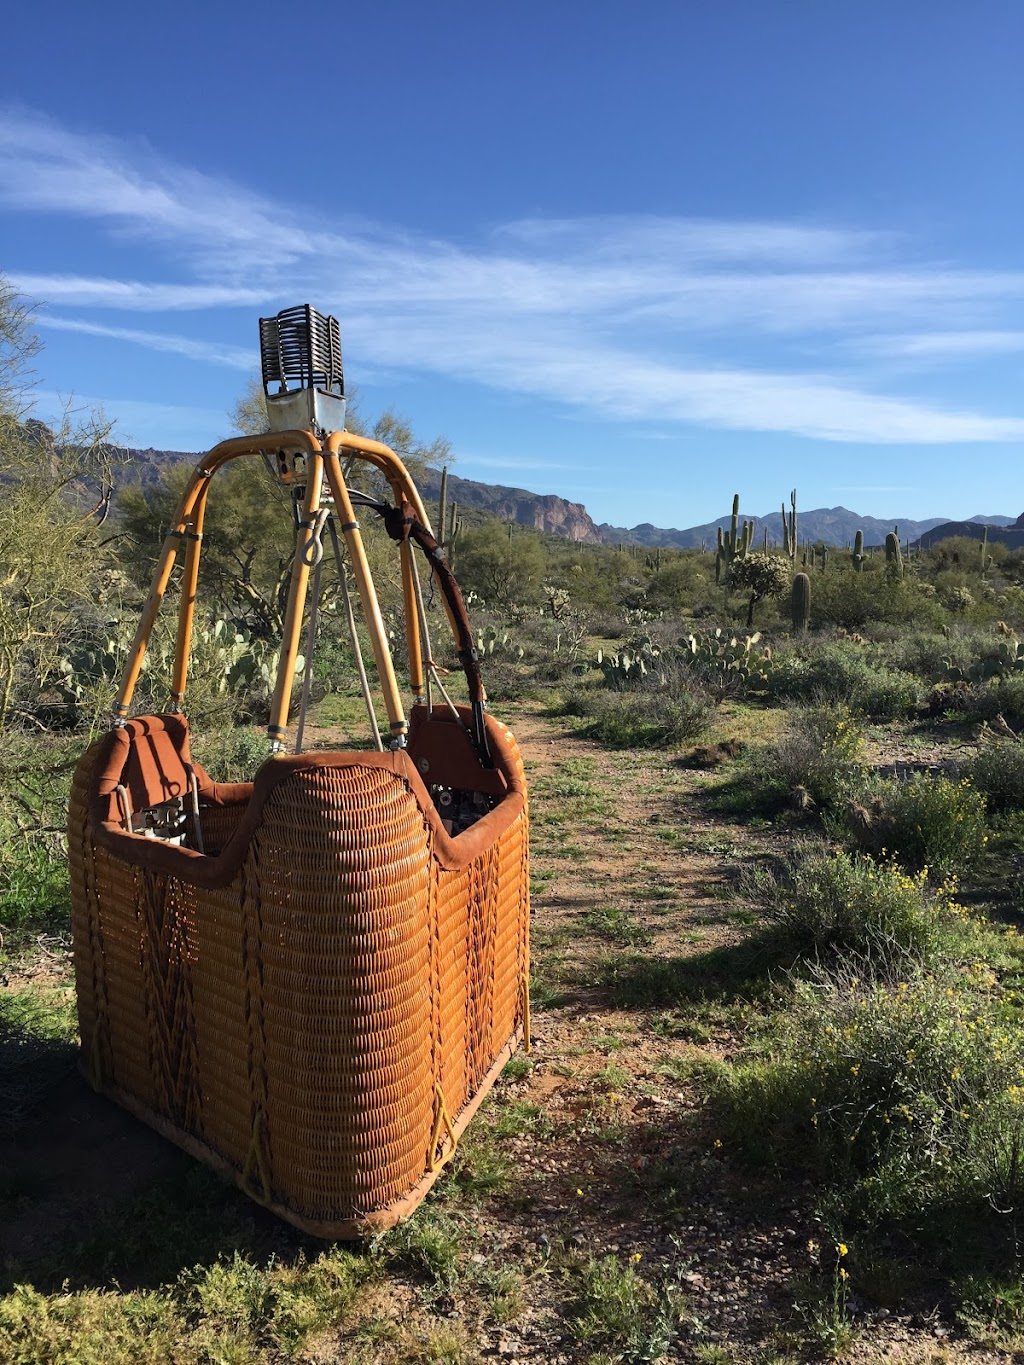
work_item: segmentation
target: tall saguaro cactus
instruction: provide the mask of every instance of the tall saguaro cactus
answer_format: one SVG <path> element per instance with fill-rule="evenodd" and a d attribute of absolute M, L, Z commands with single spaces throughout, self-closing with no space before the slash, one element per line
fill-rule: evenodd
<path fill-rule="evenodd" d="M 744 520 L 741 532 L 739 528 L 739 494 L 735 494 L 732 506 L 730 530 L 726 536 L 721 527 L 717 527 L 716 566 L 716 585 L 729 576 L 728 572 L 735 560 L 744 558 L 750 549 L 754 530 L 754 521 Z"/>
<path fill-rule="evenodd" d="M 898 532 L 898 526 L 892 532 L 888 533 L 885 540 L 886 570 L 894 577 L 903 579 L 904 571 L 904 565 Z"/>
<path fill-rule="evenodd" d="M 853 549 L 851 558 L 853 567 L 856 572 L 860 572 L 863 570 L 864 558 L 864 535 L 862 530 L 858 530 L 855 535 Z"/>
<path fill-rule="evenodd" d="M 438 542 L 451 563 L 455 547 L 455 543 L 462 528 L 462 520 L 458 513 L 459 504 L 455 500 L 448 504 L 448 467 L 444 466 L 442 470 L 439 496 L 438 519 L 436 531 Z"/>
<path fill-rule="evenodd" d="M 783 535 L 783 552 L 795 565 L 798 550 L 797 495 L 795 488 L 790 495 L 791 511 L 787 514 L 784 502 L 781 508 Z"/>
<path fill-rule="evenodd" d="M 810 620 L 811 604 L 811 586 L 809 576 L 805 573 L 797 573 L 793 580 L 791 594 L 791 617 L 794 634 L 804 634 L 808 628 Z"/>

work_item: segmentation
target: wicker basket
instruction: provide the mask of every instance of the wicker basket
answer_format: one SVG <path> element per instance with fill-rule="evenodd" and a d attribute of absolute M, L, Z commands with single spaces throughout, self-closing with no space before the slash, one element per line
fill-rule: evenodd
<path fill-rule="evenodd" d="M 313 428 L 229 439 L 205 455 L 187 485 L 164 543 L 115 704 L 113 730 L 86 753 L 76 774 L 69 820 L 74 948 L 84 1070 L 91 1082 L 194 1155 L 233 1177 L 250 1195 L 305 1231 L 335 1239 L 390 1225 L 416 1208 L 519 1039 L 528 1035 L 528 850 L 525 778 L 512 735 L 487 714 L 476 651 L 462 596 L 408 472 L 388 446 L 341 430 L 326 434 Z M 342 537 L 373 652 L 389 726 L 387 751 L 274 756 L 249 784 L 214 784 L 191 758 L 184 705 L 207 494 L 217 470 L 242 457 L 264 457 L 296 495 L 296 541 L 268 734 L 275 749 L 284 746 L 308 585 L 329 530 L 343 589 Z M 352 493 L 379 516 L 399 547 L 412 711 L 407 719 L 345 472 L 350 459 L 364 459 L 385 477 L 395 504 Z M 180 550 L 183 554 L 170 714 L 129 719 L 132 695 Z M 431 707 L 431 677 L 446 696 L 432 653 L 415 552 L 440 590 L 466 676 L 469 706 Z M 368 713 L 376 719 L 365 672 L 359 667 Z"/>
<path fill-rule="evenodd" d="M 527 812 L 522 764 L 511 733 L 487 717 L 493 769 L 482 768 L 464 729 L 449 712 L 412 712 L 408 749 L 383 753 L 331 752 L 272 758 L 249 784 L 215 784 L 195 767 L 206 853 L 126 831 L 119 790 L 141 800 L 181 789 L 191 769 L 187 724 L 180 715 L 141 717 L 108 734 L 86 753 L 76 773 L 70 815 L 74 951 L 84 1070 L 92 1084 L 305 1232 L 338 1239 L 389 1226 L 416 1208 L 527 1026 L 528 923 Z M 492 809 L 462 834 L 448 835 L 423 776 L 433 785 L 484 793 Z"/>

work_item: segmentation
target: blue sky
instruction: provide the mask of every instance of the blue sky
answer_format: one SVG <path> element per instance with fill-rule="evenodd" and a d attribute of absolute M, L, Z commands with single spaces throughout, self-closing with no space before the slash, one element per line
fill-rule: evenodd
<path fill-rule="evenodd" d="M 199 450 L 232 433 L 226 414 L 256 367 L 256 318 L 304 301 L 340 317 L 347 375 L 368 415 L 391 404 L 424 435 L 450 438 L 460 474 L 579 499 L 599 521 L 686 526 L 726 513 L 735 490 L 749 513 L 772 511 L 795 484 L 803 508 L 842 504 L 868 515 L 918 517 L 1023 511 L 1024 210 L 1024 7 L 1016 0 L 781 0 L 616 4 L 593 0 L 276 7 L 265 3 L 16 6 L 4 19 L 5 83 L 0 99 L 0 269 L 40 306 L 39 413 L 52 416 L 62 395 L 103 407 L 130 443 Z"/>

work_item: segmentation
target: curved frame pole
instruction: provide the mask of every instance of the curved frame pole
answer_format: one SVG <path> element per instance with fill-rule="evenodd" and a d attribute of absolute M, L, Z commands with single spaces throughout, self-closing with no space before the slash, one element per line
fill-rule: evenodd
<path fill-rule="evenodd" d="M 343 431 L 329 434 L 324 449 L 308 429 L 228 439 L 212 449 L 198 465 L 178 505 L 174 524 L 165 538 L 151 587 L 129 654 L 114 709 L 114 725 L 122 725 L 127 717 L 155 621 L 167 589 L 183 536 L 188 538 L 172 680 L 172 704 L 179 707 L 185 695 L 206 502 L 213 474 L 226 463 L 241 456 L 281 449 L 300 450 L 308 459 L 306 498 L 296 541 L 296 560 L 289 593 L 269 728 L 273 747 L 282 748 L 311 565 L 303 554 L 319 504 L 325 474 L 339 513 L 369 631 L 395 747 L 402 745 L 408 726 L 394 672 L 387 636 L 359 530 L 339 464 L 342 450 L 361 457 L 384 473 L 398 505 L 409 504 L 421 525 L 429 531 L 430 521 L 420 495 L 400 458 L 384 443 Z M 403 590 L 410 658 L 410 676 L 415 700 L 422 700 L 425 675 L 409 545 L 401 546 Z"/>
<path fill-rule="evenodd" d="M 344 451 L 360 456 L 383 473 L 388 482 L 397 506 L 409 502 L 418 520 L 430 531 L 431 525 L 428 514 L 417 489 L 403 462 L 389 446 L 374 439 L 343 431 L 332 433 L 327 442 L 327 451 L 336 451 L 340 459 Z M 412 547 L 404 542 L 400 549 L 410 682 L 414 705 L 423 703 L 425 695 L 425 670 L 416 585 L 412 564 Z M 452 631 L 457 628 L 448 612 Z M 449 606 L 445 600 L 446 613 Z"/>
<path fill-rule="evenodd" d="M 324 460 L 324 471 L 341 520 L 339 528 L 345 540 L 372 646 L 391 732 L 391 747 L 403 747 L 408 725 L 394 671 L 387 635 L 359 529 L 345 483 L 338 452 L 347 434 L 337 431 L 327 438 Z"/>
<path fill-rule="evenodd" d="M 187 543 L 185 562 L 183 570 L 174 663 L 171 686 L 171 709 L 179 712 L 185 695 L 188 672 L 205 512 L 210 483 L 208 478 L 201 488 L 195 504 L 191 520 L 191 529 L 184 532 Z"/>
<path fill-rule="evenodd" d="M 325 452 L 341 456 L 343 451 L 355 453 L 380 470 L 386 477 L 399 507 L 405 500 L 414 508 L 417 519 L 430 531 L 431 524 L 417 489 L 403 463 L 390 447 L 381 442 L 345 431 L 331 433 L 327 438 Z"/>
<path fill-rule="evenodd" d="M 220 467 L 234 458 L 273 449 L 287 448 L 301 450 L 307 455 L 320 454 L 320 444 L 309 430 L 293 430 L 287 432 L 232 438 L 218 444 L 200 462 L 182 496 L 175 514 L 175 522 L 165 539 L 146 603 L 132 644 L 113 711 L 114 726 L 122 726 L 127 717 L 155 620 L 164 597 L 177 556 L 180 542 L 196 510 L 200 497 L 205 500 L 209 480 Z M 179 631 L 176 677 L 179 672 L 182 653 L 187 658 L 191 640 L 191 623 L 187 638 L 182 639 Z"/>
<path fill-rule="evenodd" d="M 433 536 L 432 525 L 416 486 L 400 458 L 384 443 L 348 432 L 333 432 L 327 439 L 327 450 L 336 450 L 340 457 L 343 450 L 360 455 L 384 474 L 391 488 L 397 507 L 408 501 L 421 525 Z M 443 604 L 453 636 L 457 637 L 459 627 L 446 596 L 442 595 Z M 403 591 L 412 592 L 412 586 L 406 587 L 406 563 L 403 559 Z M 415 677 L 422 669 L 422 662 L 414 670 L 410 662 L 411 675 Z M 411 660 L 411 633 L 409 631 Z M 406 614 L 410 620 L 407 605 Z"/>
<path fill-rule="evenodd" d="M 284 747 L 290 700 L 309 579 L 313 563 L 305 551 L 314 540 L 322 489 L 325 461 L 320 452 L 313 452 L 307 458 L 307 479 L 302 518 L 296 532 L 296 542 L 274 692 L 267 730 L 274 752 Z"/>
<path fill-rule="evenodd" d="M 406 625 L 410 686 L 413 696 L 413 705 L 424 704 L 425 674 L 425 658 L 420 624 L 419 599 L 414 571 L 413 550 L 407 540 L 400 544 L 400 555 L 404 610 Z"/>

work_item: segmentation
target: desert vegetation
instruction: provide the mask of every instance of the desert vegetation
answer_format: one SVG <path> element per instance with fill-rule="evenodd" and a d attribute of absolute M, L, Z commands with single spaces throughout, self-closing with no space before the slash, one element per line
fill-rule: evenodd
<path fill-rule="evenodd" d="M 1024 553 L 953 539 L 920 553 L 892 534 L 884 547 L 802 545 L 794 495 L 775 544 L 755 545 L 735 506 L 730 530 L 702 552 L 568 543 L 448 505 L 435 513 L 471 608 L 492 706 L 516 731 L 531 778 L 534 1051 L 512 1060 L 437 1189 L 407 1224 L 367 1245 L 326 1247 L 298 1236 L 90 1092 L 77 1076 L 63 823 L 71 768 L 86 742 L 102 729 L 182 471 L 172 465 L 145 482 L 96 419 L 55 432 L 24 418 L 32 320 L 9 289 L 0 292 L 0 1000 L 0 1359 L 21 1362 L 472 1361 L 489 1357 L 559 1361 L 791 1362 L 824 1357 L 881 1360 L 895 1341 L 908 1360 L 1012 1359 L 1024 1346 L 1019 1225 L 1024 1188 L 1024 897 Z M 189 703 L 197 758 L 219 779 L 247 776 L 258 766 L 291 551 L 290 508 L 261 470 L 237 469 L 212 501 Z M 329 587 L 320 618 L 307 743 L 365 743 L 365 728 L 339 592 Z M 382 529 L 364 527 L 386 618 L 400 630 L 401 592 Z M 388 413 L 375 426 L 413 464 L 447 458 Z M 164 708 L 170 634 L 149 651 L 140 706 Z M 431 603 L 436 649 L 446 637 L 440 602 Z"/>

